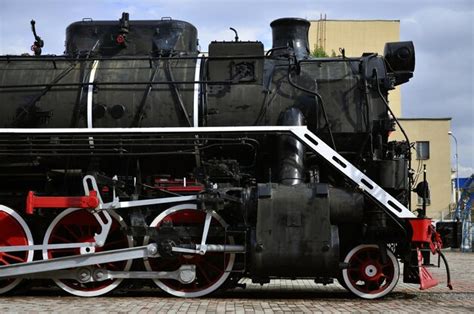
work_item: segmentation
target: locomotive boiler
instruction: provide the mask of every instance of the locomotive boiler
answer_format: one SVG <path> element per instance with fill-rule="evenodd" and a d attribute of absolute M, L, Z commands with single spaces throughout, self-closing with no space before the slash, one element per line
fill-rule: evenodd
<path fill-rule="evenodd" d="M 262 42 L 236 40 L 210 42 L 207 54 L 200 53 L 196 28 L 189 23 L 168 18 L 150 21 L 132 21 L 126 12 L 119 21 L 94 21 L 86 18 L 67 27 L 65 55 L 40 55 L 43 43 L 32 24 L 35 37 L 34 56 L 0 56 L 0 293 L 12 292 L 24 279 L 47 285 L 50 279 L 71 295 L 98 296 L 131 282 L 151 282 L 171 295 L 193 298 L 238 285 L 243 277 L 264 285 L 274 278 L 308 278 L 327 285 L 337 279 L 347 290 L 364 299 L 380 298 L 394 289 L 400 276 L 400 262 L 404 265 L 403 280 L 426 288 L 437 285 L 426 269 L 430 254 L 441 254 L 441 243 L 428 218 L 416 217 L 408 207 L 411 189 L 409 141 L 391 141 L 389 136 L 397 124 L 387 101 L 388 91 L 412 78 L 416 56 L 412 42 L 386 43 L 384 56 L 368 52 L 359 57 L 314 58 L 310 54 L 308 39 L 309 21 L 297 18 L 284 18 L 272 21 L 273 45 L 265 51 Z"/>

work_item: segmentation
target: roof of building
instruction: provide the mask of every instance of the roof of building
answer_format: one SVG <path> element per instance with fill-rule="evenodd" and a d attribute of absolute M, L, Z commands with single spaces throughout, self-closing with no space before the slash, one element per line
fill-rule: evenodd
<path fill-rule="evenodd" d="M 418 121 L 422 120 L 435 121 L 441 121 L 452 120 L 452 118 L 451 117 L 447 117 L 431 118 L 418 117 L 410 118 L 403 118 L 399 117 L 398 120 L 405 121 Z"/>
<path fill-rule="evenodd" d="M 375 19 L 352 19 L 311 19 L 310 22 L 329 21 L 351 22 L 396 22 L 400 23 L 400 20 L 393 20 Z"/>

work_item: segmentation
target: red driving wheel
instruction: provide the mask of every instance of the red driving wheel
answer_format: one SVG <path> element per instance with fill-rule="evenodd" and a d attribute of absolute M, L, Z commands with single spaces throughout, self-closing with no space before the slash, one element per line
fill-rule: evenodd
<path fill-rule="evenodd" d="M 194 254 L 187 254 L 177 255 L 170 257 L 150 258 L 145 261 L 145 267 L 150 271 L 173 271 L 178 269 L 183 265 L 196 265 L 196 278 L 191 284 L 183 284 L 175 280 L 163 279 L 161 280 L 157 279 L 153 281 L 163 290 L 174 296 L 187 297 L 197 297 L 209 294 L 221 287 L 228 277 L 233 266 L 236 255 L 232 253 L 208 252 L 204 255 Z M 202 232 L 206 216 L 206 213 L 195 209 L 196 205 L 192 204 L 176 205 L 163 212 L 154 219 L 150 226 L 159 229 L 164 226 L 178 228 L 196 227 L 200 231 L 185 240 L 194 244 L 200 244 Z M 225 244 L 224 237 L 226 224 L 222 218 L 213 212 L 210 228 L 222 229 L 222 233 L 218 236 L 209 234 L 206 242 L 209 244 Z M 227 244 L 233 242 L 232 238 L 228 237 Z M 146 238 L 145 245 L 149 243 L 150 239 Z"/>
<path fill-rule="evenodd" d="M 31 233 L 26 223 L 20 215 L 13 210 L 0 204 L 0 247 L 33 245 L 33 241 Z M 0 252 L 0 265 L 8 265 L 33 261 L 33 251 L 18 251 L 16 252 Z M 7 293 L 16 287 L 21 281 L 21 279 L 6 279 L 4 280 L 0 280 L 0 294 Z"/>
<path fill-rule="evenodd" d="M 100 225 L 92 213 L 87 210 L 70 208 L 64 211 L 53 220 L 46 233 L 43 244 L 77 243 L 82 242 L 94 242 L 94 235 L 100 233 L 101 229 Z M 78 248 L 62 249 L 43 249 L 43 259 L 50 259 L 74 255 L 89 254 L 96 252 L 127 248 L 132 246 L 132 238 L 126 234 L 120 229 L 126 226 L 122 218 L 114 212 L 108 211 L 112 218 L 112 225 L 105 244 L 101 247 L 94 247 L 83 249 Z M 64 290 L 74 295 L 86 297 L 90 297 L 102 295 L 111 291 L 121 283 L 122 279 L 111 279 L 102 281 L 82 283 L 72 279 L 55 279 L 56 284 Z M 103 264 L 97 266 L 108 270 L 125 271 L 130 269 L 132 261 L 121 261 Z"/>
<path fill-rule="evenodd" d="M 349 267 L 343 270 L 343 282 L 352 293 L 362 298 L 369 299 L 379 298 L 391 292 L 397 284 L 399 276 L 399 262 L 391 251 L 387 250 L 386 260 L 384 262 L 378 245 L 359 245 L 351 250 L 347 255 L 344 261 Z"/>

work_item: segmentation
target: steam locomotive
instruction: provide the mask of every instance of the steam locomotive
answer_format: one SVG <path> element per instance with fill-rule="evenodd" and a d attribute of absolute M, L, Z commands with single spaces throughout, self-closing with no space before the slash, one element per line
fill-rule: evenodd
<path fill-rule="evenodd" d="M 0 56 L 0 293 L 10 292 L 25 279 L 46 284 L 51 280 L 70 294 L 87 297 L 102 295 L 127 282 L 152 282 L 173 296 L 197 297 L 237 285 L 243 277 L 264 285 L 274 278 L 308 278 L 327 285 L 337 279 L 347 290 L 364 299 L 380 298 L 394 289 L 401 273 L 399 263 L 404 265 L 403 280 L 426 289 L 438 283 L 427 271 L 431 254 L 441 254 L 441 241 L 427 217 L 416 217 L 408 207 L 411 189 L 409 141 L 390 141 L 389 136 L 397 123 L 387 102 L 388 91 L 412 78 L 416 56 L 412 42 L 386 43 L 384 56 L 368 52 L 359 57 L 316 58 L 310 55 L 308 40 L 309 21 L 297 18 L 283 18 L 272 21 L 273 45 L 266 52 L 261 41 L 241 41 L 236 30 L 234 41 L 211 41 L 206 55 L 199 52 L 196 28 L 189 23 L 168 18 L 149 21 L 132 21 L 125 12 L 119 21 L 95 21 L 88 19 L 70 24 L 66 31 L 65 55 L 40 55 L 44 44 L 31 21 L 35 38 L 34 55 Z"/>

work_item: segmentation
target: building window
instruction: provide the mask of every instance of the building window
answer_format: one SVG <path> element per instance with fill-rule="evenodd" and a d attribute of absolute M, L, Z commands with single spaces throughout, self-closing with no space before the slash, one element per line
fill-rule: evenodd
<path fill-rule="evenodd" d="M 429 159 L 430 155 L 430 152 L 429 141 L 417 141 L 416 144 L 416 159 L 419 160 L 425 160 Z"/>
<path fill-rule="evenodd" d="M 417 204 L 418 206 L 422 206 L 423 202 L 423 198 L 418 196 L 417 199 Z M 429 195 L 427 198 L 426 196 L 426 206 L 429 206 L 431 203 Z"/>

